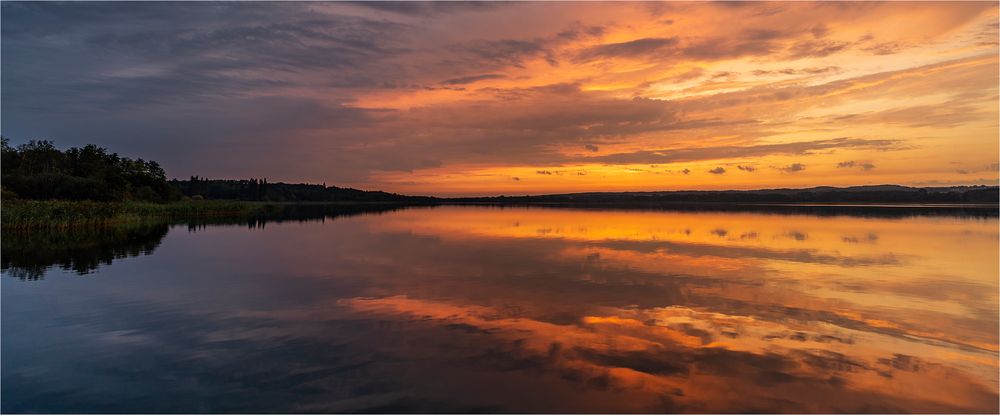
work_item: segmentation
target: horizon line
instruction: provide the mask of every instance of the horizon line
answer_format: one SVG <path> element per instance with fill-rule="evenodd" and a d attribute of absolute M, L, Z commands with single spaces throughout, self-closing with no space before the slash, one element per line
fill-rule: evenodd
<path fill-rule="evenodd" d="M 380 192 L 413 197 L 450 198 L 481 198 L 504 197 L 523 197 L 584 194 L 607 193 L 617 193 L 621 194 L 634 193 L 667 193 L 672 192 L 676 193 L 691 192 L 747 192 L 777 190 L 807 190 L 819 188 L 846 189 L 868 187 L 881 187 L 890 186 L 917 189 L 946 188 L 977 187 L 987 188 L 992 187 L 1000 188 L 1000 181 L 994 184 L 990 184 L 918 185 L 897 184 L 889 183 L 854 185 L 839 186 L 833 185 L 817 185 L 806 187 L 772 187 L 741 189 L 686 189 L 664 190 L 596 190 L 569 192 L 530 193 L 484 195 L 480 194 L 457 196 L 459 195 L 438 196 L 426 194 L 419 194 L 401 193 L 379 189 L 368 189 L 357 187 L 335 185 L 327 185 L 326 182 L 318 183 L 274 181 L 267 184 L 306 185 L 332 187 L 343 189 L 350 189 L 368 192 Z M 209 180 L 224 180 L 241 181 L 253 179 L 260 179 L 267 180 L 267 177 L 231 178 L 207 178 L 200 176 L 191 176 Z M 169 181 L 176 180 L 180 181 L 191 179 L 170 178 Z"/>

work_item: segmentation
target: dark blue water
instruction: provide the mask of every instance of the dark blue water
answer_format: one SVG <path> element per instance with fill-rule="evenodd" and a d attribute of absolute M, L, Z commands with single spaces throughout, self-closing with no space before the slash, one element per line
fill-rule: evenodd
<path fill-rule="evenodd" d="M 217 224 L 148 224 L 111 230 L 3 235 L 2 322 L 2 412 L 779 412 L 998 412 L 998 225 L 996 217 L 922 216 L 884 217 L 792 215 L 737 212 L 656 212 L 521 208 L 443 207 L 400 210 L 300 221 Z"/>

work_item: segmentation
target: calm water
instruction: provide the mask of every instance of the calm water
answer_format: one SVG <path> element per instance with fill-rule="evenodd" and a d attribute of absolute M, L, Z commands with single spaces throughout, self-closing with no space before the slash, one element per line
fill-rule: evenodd
<path fill-rule="evenodd" d="M 4 235 L 2 297 L 2 411 L 89 412 L 407 412 L 411 411 L 590 412 L 744 412 L 998 412 L 998 224 L 997 217 L 923 216 L 878 217 L 747 212 L 615 211 L 531 208 L 441 207 L 382 211 L 374 214 L 320 214 L 323 220 L 151 225 L 93 233 Z"/>

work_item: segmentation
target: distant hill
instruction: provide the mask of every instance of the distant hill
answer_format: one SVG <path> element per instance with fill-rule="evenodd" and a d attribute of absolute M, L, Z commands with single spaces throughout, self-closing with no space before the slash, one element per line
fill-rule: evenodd
<path fill-rule="evenodd" d="M 620 203 L 996 203 L 1000 202 L 1000 186 L 916 187 L 893 185 L 875 185 L 870 186 L 835 187 L 825 186 L 801 189 L 728 190 L 722 191 L 663 191 L 641 192 L 595 192 L 524 196 L 512 196 L 453 198 L 446 201 L 468 203 L 548 203 L 571 204 Z"/>
<path fill-rule="evenodd" d="M 729 204 L 792 203 L 923 203 L 947 204 L 952 203 L 976 203 L 981 204 L 1000 203 L 1000 186 L 912 187 L 893 185 L 878 185 L 843 187 L 822 186 L 800 189 L 785 188 L 753 190 L 697 191 L 591 192 L 541 195 L 447 198 L 402 195 L 380 191 L 369 191 L 319 184 L 268 182 L 262 179 L 206 179 L 195 176 L 188 180 L 169 180 L 170 184 L 184 195 L 193 198 L 239 200 L 293 202 L 335 202 L 339 201 L 366 202 L 445 203 L 534 204 L 673 204 L 696 203 Z"/>

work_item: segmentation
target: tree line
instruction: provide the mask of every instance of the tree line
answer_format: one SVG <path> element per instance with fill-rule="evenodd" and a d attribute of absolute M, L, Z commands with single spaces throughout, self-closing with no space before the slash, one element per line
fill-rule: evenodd
<path fill-rule="evenodd" d="M 369 202 L 400 202 L 421 203 L 435 201 L 430 197 L 408 196 L 379 191 L 369 191 L 318 184 L 268 182 L 266 178 L 237 180 L 227 179 L 209 179 L 192 175 L 188 180 L 172 180 L 168 182 L 186 196 L 198 199 L 222 199 L 255 201 L 322 202 L 352 201 Z"/>
<path fill-rule="evenodd" d="M 191 176 L 188 181 L 171 180 L 170 184 L 176 188 L 186 196 L 207 199 L 250 200 L 254 201 L 267 200 L 267 180 L 263 178 L 259 179 L 254 178 L 245 180 L 212 180 L 197 176 Z"/>
<path fill-rule="evenodd" d="M 2 148 L 0 176 L 4 198 L 114 201 L 132 200 L 162 202 L 181 199 L 181 193 L 167 183 L 165 172 L 157 162 L 123 157 L 92 144 L 80 148 L 74 147 L 64 151 L 58 150 L 50 140 L 32 140 L 13 148 L 6 137 L 0 141 Z"/>
<path fill-rule="evenodd" d="M 0 182 L 4 199 L 126 201 L 169 202 L 187 198 L 256 201 L 312 201 L 321 202 L 346 201 L 423 203 L 436 200 L 428 197 L 413 197 L 378 191 L 368 191 L 315 184 L 270 183 L 266 178 L 236 179 L 210 179 L 193 175 L 189 180 L 167 180 L 164 170 L 156 161 L 123 157 L 104 148 L 91 144 L 79 148 L 75 147 L 61 151 L 49 140 L 35 140 L 13 147 L 7 138 L 2 138 L 2 159 L 0 163 Z"/>

